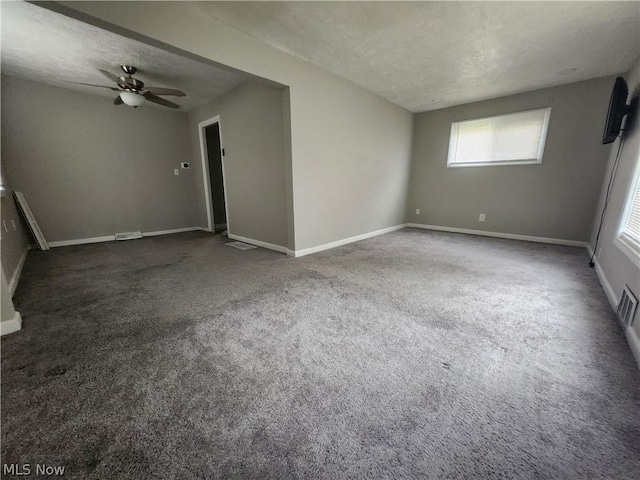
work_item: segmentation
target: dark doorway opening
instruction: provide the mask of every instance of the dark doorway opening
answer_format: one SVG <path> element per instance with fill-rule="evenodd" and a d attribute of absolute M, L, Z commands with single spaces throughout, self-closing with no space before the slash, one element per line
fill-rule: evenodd
<path fill-rule="evenodd" d="M 219 123 L 213 123 L 205 128 L 205 135 L 209 175 L 211 203 L 213 215 L 213 220 L 212 231 L 219 232 L 224 232 L 227 228 L 227 223 L 224 184 L 222 160 L 222 152 Z"/>

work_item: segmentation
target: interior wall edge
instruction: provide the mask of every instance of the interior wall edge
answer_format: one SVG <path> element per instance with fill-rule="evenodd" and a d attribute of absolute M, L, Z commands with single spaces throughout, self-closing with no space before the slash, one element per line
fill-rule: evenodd
<path fill-rule="evenodd" d="M 17 287 L 27 255 L 29 250 L 28 246 L 25 247 L 23 252 L 14 271 L 11 275 L 9 283 L 9 289 L 11 296 L 13 296 Z"/>
<path fill-rule="evenodd" d="M 0 336 L 2 336 L 17 332 L 17 331 L 21 330 L 22 326 L 22 318 L 20 313 L 16 311 L 12 319 L 0 322 Z"/>
<path fill-rule="evenodd" d="M 1 298 L 0 307 L 0 335 L 12 333 L 21 329 L 22 321 L 20 313 L 15 310 L 4 268 L 4 264 L 0 269 L 1 282 L 0 293 Z"/>

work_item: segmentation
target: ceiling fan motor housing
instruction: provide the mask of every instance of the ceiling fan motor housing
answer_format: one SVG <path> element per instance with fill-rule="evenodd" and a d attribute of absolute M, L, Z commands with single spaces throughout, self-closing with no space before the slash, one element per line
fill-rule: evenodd
<path fill-rule="evenodd" d="M 144 88 L 144 82 L 143 82 L 132 77 L 119 77 L 117 82 L 119 87 L 123 89 L 138 92 Z"/>
<path fill-rule="evenodd" d="M 121 65 L 121 69 L 128 75 L 133 75 L 137 72 L 137 68 L 133 66 L 127 65 Z"/>

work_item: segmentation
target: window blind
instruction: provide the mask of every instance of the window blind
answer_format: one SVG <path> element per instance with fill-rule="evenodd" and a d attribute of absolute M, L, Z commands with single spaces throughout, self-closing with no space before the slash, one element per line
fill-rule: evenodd
<path fill-rule="evenodd" d="M 472 120 L 453 122 L 451 132 L 448 161 L 448 166 L 470 166 L 510 164 L 541 163 L 551 108 L 542 109 Z"/>
<path fill-rule="evenodd" d="M 626 220 L 626 224 L 623 232 L 634 240 L 635 242 L 640 243 L 640 176 L 636 175 L 636 181 L 633 187 L 632 198 L 631 196 L 628 216 Z"/>

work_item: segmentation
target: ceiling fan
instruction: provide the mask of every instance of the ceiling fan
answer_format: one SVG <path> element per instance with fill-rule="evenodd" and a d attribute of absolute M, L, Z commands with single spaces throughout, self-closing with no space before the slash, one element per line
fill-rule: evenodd
<path fill-rule="evenodd" d="M 100 69 L 98 70 L 108 78 L 116 83 L 118 87 L 113 87 L 89 84 L 81 84 L 84 85 L 110 89 L 121 93 L 113 100 L 115 105 L 125 104 L 130 106 L 136 108 L 143 104 L 146 100 L 164 106 L 172 108 L 178 108 L 180 106 L 159 96 L 172 96 L 183 97 L 187 95 L 181 90 L 165 88 L 145 86 L 144 82 L 132 77 L 137 71 L 136 67 L 128 65 L 121 65 L 121 68 L 125 75 L 119 77 L 105 70 Z"/>

